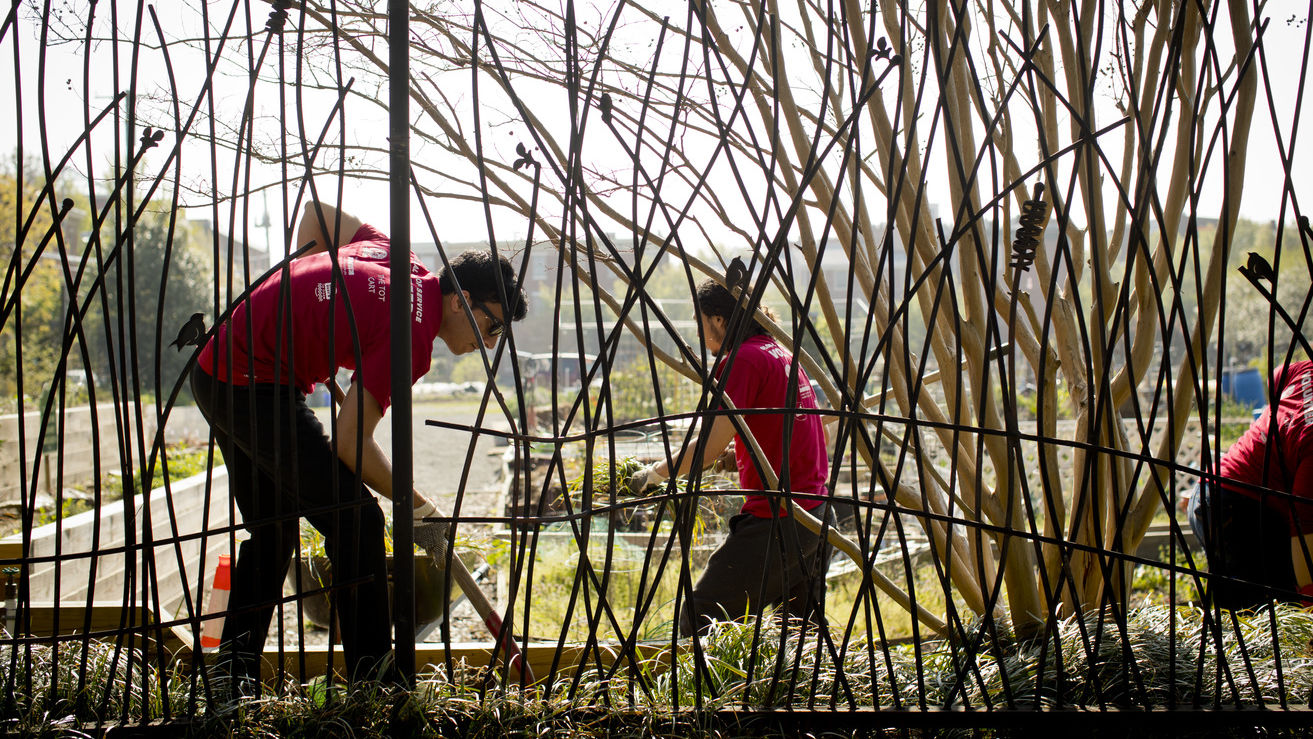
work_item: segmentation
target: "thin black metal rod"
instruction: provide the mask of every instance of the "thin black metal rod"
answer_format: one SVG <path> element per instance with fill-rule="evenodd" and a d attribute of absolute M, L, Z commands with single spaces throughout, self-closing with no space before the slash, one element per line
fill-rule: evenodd
<path fill-rule="evenodd" d="M 396 626 L 396 666 L 405 684 L 413 687 L 415 676 L 415 610 L 413 536 L 413 463 L 411 367 L 412 363 L 411 326 L 411 261 L 409 188 L 410 174 L 410 5 L 409 0 L 389 0 L 389 97 L 390 237 L 391 331 L 393 520 L 394 556 L 394 619 Z"/>

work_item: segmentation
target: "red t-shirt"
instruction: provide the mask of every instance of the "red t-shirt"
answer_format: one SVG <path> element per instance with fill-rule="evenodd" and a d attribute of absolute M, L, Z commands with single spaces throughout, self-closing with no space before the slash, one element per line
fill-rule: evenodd
<path fill-rule="evenodd" d="M 1261 500 L 1287 517 L 1291 536 L 1313 533 L 1313 362 L 1301 361 L 1280 368 L 1273 373 L 1271 384 L 1278 396 L 1275 411 L 1270 405 L 1222 458 L 1219 472 L 1227 489 Z M 1294 498 L 1267 494 L 1249 487 L 1226 485 L 1227 479 L 1291 494 Z M 1269 450 L 1269 439 L 1275 442 Z"/>
<path fill-rule="evenodd" d="M 744 340 L 734 353 L 732 364 L 728 357 L 721 359 L 716 371 L 718 378 L 728 363 L 730 367 L 724 390 L 737 409 L 778 409 L 792 408 L 814 409 L 818 406 L 809 379 L 802 368 L 798 368 L 795 398 L 789 403 L 789 378 L 793 356 L 769 336 L 760 335 Z M 828 463 L 824 425 L 820 416 L 815 414 L 773 413 L 745 415 L 744 419 L 778 477 L 783 467 L 786 424 L 790 432 L 787 488 L 790 492 L 826 495 Z M 749 447 L 736 435 L 736 460 L 741 488 L 748 490 L 766 490 L 756 470 Z M 747 495 L 741 511 L 762 518 L 772 517 L 772 498 L 759 495 Z M 798 503 L 808 511 L 822 504 L 822 500 L 800 499 Z"/>
<path fill-rule="evenodd" d="M 269 383 L 292 385 L 306 394 L 333 376 L 339 367 L 357 371 L 353 376 L 387 410 L 391 399 L 389 238 L 366 224 L 336 253 L 351 310 L 334 285 L 332 257 L 326 252 L 296 259 L 252 291 L 215 333 L 198 358 L 199 366 L 216 379 L 240 386 Z M 424 375 L 430 367 L 432 348 L 443 313 L 438 280 L 412 254 L 411 295 L 412 383 Z M 359 335 L 359 365 L 353 337 Z"/>

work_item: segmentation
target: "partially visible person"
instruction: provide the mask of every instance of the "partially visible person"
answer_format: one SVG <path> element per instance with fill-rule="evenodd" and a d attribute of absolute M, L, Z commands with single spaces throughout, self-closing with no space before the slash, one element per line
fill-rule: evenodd
<path fill-rule="evenodd" d="M 768 490 L 747 443 L 738 438 L 733 448 L 741 489 L 762 491 L 762 495 L 747 493 L 741 512 L 729 521 L 730 535 L 713 554 L 680 613 L 680 633 L 686 636 L 705 630 L 715 619 L 736 619 L 782 605 L 785 615 L 814 620 L 822 618 L 828 548 L 820 537 L 795 520 L 782 497 L 763 494 Z M 792 355 L 769 335 L 765 327 L 752 321 L 736 344 L 730 335 L 736 302 L 730 291 L 712 279 L 700 284 L 697 293 L 700 330 L 707 349 L 718 356 L 715 378 L 729 371 L 723 389 L 736 409 L 817 409 L 816 398 L 810 380 L 800 366 L 791 381 Z M 817 518 L 835 525 L 827 487 L 828 457 L 824 426 L 820 414 L 781 411 L 770 413 L 745 413 L 739 416 L 760 446 L 783 489 L 799 496 L 793 499 Z M 733 421 L 722 413 L 711 421 L 704 452 L 694 457 L 695 440 L 676 461 L 675 475 L 688 474 L 698 462 L 702 468 L 711 465 L 738 436 Z M 664 460 L 636 471 L 629 481 L 630 491 L 639 492 L 668 480 L 672 471 Z"/>
<path fill-rule="evenodd" d="M 523 318 L 528 305 L 509 262 L 478 250 L 461 253 L 437 276 L 412 256 L 408 285 L 390 286 L 390 240 L 378 230 L 324 204 L 310 203 L 298 225 L 297 248 L 307 250 L 253 290 L 218 328 L 201 352 L 190 379 L 193 392 L 227 464 L 229 487 L 250 537 L 238 549 L 218 660 L 235 696 L 258 691 L 262 648 L 299 536 L 299 521 L 303 516 L 323 535 L 332 570 L 345 664 L 350 679 L 386 679 L 394 676 L 382 510 L 366 486 L 391 499 L 391 464 L 372 437 L 392 398 L 390 301 L 397 295 L 410 295 L 411 383 L 429 371 L 434 343 L 440 338 L 454 355 L 494 347 L 507 322 Z M 331 440 L 305 400 L 317 384 L 330 382 L 340 367 L 355 371 L 334 420 Z M 415 490 L 415 520 L 437 514 L 433 503 Z"/>
<path fill-rule="evenodd" d="M 1275 400 L 1221 458 L 1217 482 L 1200 481 L 1189 504 L 1189 521 L 1206 554 L 1210 578 L 1208 582 L 1211 601 L 1222 608 L 1236 610 L 1257 608 L 1274 600 L 1313 603 L 1313 578 L 1308 561 L 1313 553 L 1313 361 L 1299 361 L 1274 370 L 1270 383 Z"/>

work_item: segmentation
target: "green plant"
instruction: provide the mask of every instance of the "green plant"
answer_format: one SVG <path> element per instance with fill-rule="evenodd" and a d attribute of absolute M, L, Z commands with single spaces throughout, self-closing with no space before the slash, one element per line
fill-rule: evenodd
<path fill-rule="evenodd" d="M 41 526 L 91 510 L 93 506 L 93 501 L 82 498 L 64 498 L 59 509 L 52 509 L 40 511 L 36 514 L 34 525 Z"/>
<path fill-rule="evenodd" d="M 1027 388 L 1016 392 L 1014 396 L 1019 418 L 1023 420 L 1033 420 L 1039 417 L 1039 395 L 1037 389 Z M 1074 418 L 1069 388 L 1060 379 L 1055 383 L 1053 403 L 1056 420 L 1068 420 Z M 995 398 L 1000 401 L 1004 400 L 1001 387 L 995 389 Z"/>
<path fill-rule="evenodd" d="M 300 553 L 303 558 L 309 560 L 321 560 L 327 557 L 325 549 L 325 539 L 321 532 L 304 519 L 300 520 Z M 482 551 L 488 539 L 479 535 L 467 536 L 458 533 L 455 543 L 458 550 L 471 550 Z M 393 521 L 390 511 L 384 506 L 385 529 L 384 544 L 386 556 L 394 555 L 393 532 Z M 418 555 L 426 553 L 416 545 L 415 552 Z"/>
<path fill-rule="evenodd" d="M 856 633 L 883 633 L 887 639 L 907 639 L 915 634 L 911 615 L 883 591 L 873 590 L 865 573 L 859 570 L 848 568 L 848 559 L 839 559 L 839 564 L 831 569 L 825 600 L 825 605 L 828 622 L 835 628 L 850 628 Z M 912 555 L 907 562 L 912 572 L 912 584 L 908 584 L 903 556 L 896 556 L 887 563 L 876 565 L 905 592 L 915 597 L 918 604 L 935 613 L 946 613 L 945 590 L 936 568 L 924 558 Z M 953 602 L 958 614 L 970 613 L 960 596 L 954 591 Z M 891 538 L 896 535 L 890 531 L 886 536 Z"/>
<path fill-rule="evenodd" d="M 176 668 L 161 672 L 153 663 L 127 659 L 129 651 L 110 642 L 91 640 L 51 646 L 40 644 L 23 647 L 20 655 L 14 655 L 12 646 L 0 649 L 4 689 L 0 691 L 0 717 L 5 720 L 6 731 L 12 735 L 43 735 L 59 723 L 98 723 L 119 716 L 147 719 L 186 714 L 190 704 L 189 682 Z M 18 665 L 20 672 L 9 672 L 10 665 Z"/>
<path fill-rule="evenodd" d="M 168 478 L 171 483 L 182 480 L 205 471 L 209 463 L 209 452 L 207 447 L 198 447 L 172 443 L 164 448 L 161 458 L 166 459 L 168 467 Z M 93 499 L 80 497 L 65 497 L 58 510 L 45 510 L 37 513 L 34 524 L 38 526 L 48 524 L 92 509 L 96 503 Z M 121 500 L 123 496 L 123 483 L 121 470 L 111 469 L 102 476 L 99 486 L 101 503 L 108 503 Z M 152 487 L 163 486 L 161 466 L 157 466 L 155 475 L 152 481 Z M 142 478 L 139 470 L 134 479 L 134 495 L 139 494 L 142 487 Z M 213 465 L 218 466 L 223 464 L 221 452 L 215 447 Z M 88 493 L 84 486 L 72 486 L 80 492 Z"/>
<path fill-rule="evenodd" d="M 604 601 L 610 613 L 601 617 L 596 624 L 596 637 L 601 640 L 646 639 L 668 637 L 674 617 L 673 603 L 681 572 L 677 553 L 661 568 L 659 552 L 647 561 L 646 550 L 620 537 L 597 532 L 589 538 L 586 553 L 573 538 L 554 536 L 541 539 L 532 554 L 532 568 L 521 583 L 517 603 L 531 602 L 529 633 L 556 637 L 562 634 L 567 642 L 583 642 L 589 638 L 593 627 L 581 615 L 598 609 Z"/>
<path fill-rule="evenodd" d="M 179 443 L 166 445 L 159 455 L 150 480 L 151 490 L 164 485 L 164 470 L 167 465 L 167 478 L 170 484 L 209 470 L 209 451 L 207 446 L 191 446 Z M 120 470 L 110 470 L 101 480 L 101 493 L 103 501 L 120 500 L 123 496 L 123 478 Z M 142 469 L 137 469 L 133 479 L 133 496 L 141 494 L 144 480 Z M 223 464 L 221 451 L 215 447 L 213 465 L 217 467 Z"/>
<path fill-rule="evenodd" d="M 347 688 L 319 678 L 303 686 L 289 680 L 269 689 L 264 697 L 234 702 L 215 701 L 214 682 L 183 673 L 183 664 L 160 673 L 151 662 L 131 661 L 108 643 L 68 644 L 57 651 L 45 645 L 0 649 L 0 663 L 8 668 L 0 696 L 0 719 L 10 735 L 80 735 L 80 729 L 115 722 L 135 723 L 164 716 L 188 717 L 188 731 L 197 736 L 505 737 L 725 736 L 706 712 L 720 708 L 819 710 L 898 706 L 978 709 L 986 725 L 989 709 L 1068 707 L 1238 705 L 1302 705 L 1313 685 L 1313 674 L 1307 668 L 1313 636 L 1313 611 L 1288 606 L 1235 616 L 1218 633 L 1206 626 L 1202 610 L 1155 605 L 1130 611 L 1119 628 L 1105 612 L 1057 621 L 1043 644 L 1014 640 L 1006 620 L 994 624 L 995 641 L 976 642 L 983 624 L 972 624 L 954 641 L 893 644 L 851 640 L 831 650 L 815 627 L 771 618 L 716 623 L 693 650 L 690 645 L 625 662 L 614 670 L 585 663 L 576 677 L 522 688 L 513 684 L 490 689 L 488 671 L 456 662 L 421 676 L 413 692 L 363 681 Z M 757 723 L 735 729 L 735 736 L 778 736 L 781 728 Z M 930 728 L 920 736 L 954 736 L 950 731 Z M 1268 736 L 1287 735 L 1269 728 Z"/>
<path fill-rule="evenodd" d="M 1192 564 L 1186 553 L 1178 547 L 1172 560 L 1173 565 L 1183 571 L 1175 572 L 1165 567 L 1149 565 L 1137 565 L 1133 572 L 1132 588 L 1137 599 L 1144 605 L 1167 605 L 1171 603 L 1200 603 L 1196 577 L 1186 572 L 1192 567 L 1203 567 L 1203 554 L 1197 554 Z M 1166 563 L 1169 559 L 1169 547 L 1164 545 L 1159 548 L 1159 560 Z M 1173 583 L 1175 588 L 1175 600 L 1171 599 Z"/>
<path fill-rule="evenodd" d="M 655 417 L 660 409 L 666 414 L 685 412 L 697 406 L 702 387 L 665 364 L 658 364 L 654 375 L 645 360 L 636 359 L 630 363 L 612 370 L 609 376 L 609 398 L 617 423 Z M 659 410 L 657 402 L 658 394 L 663 402 Z"/>
<path fill-rule="evenodd" d="M 608 461 L 604 460 L 594 463 L 588 471 L 588 475 L 580 475 L 567 483 L 567 490 L 573 499 L 582 499 L 586 485 L 591 479 L 591 489 L 594 500 L 610 495 L 614 487 L 617 496 L 631 496 L 637 494 L 627 487 L 628 479 L 644 465 L 635 457 L 623 457 L 616 460 L 614 466 Z"/>
<path fill-rule="evenodd" d="M 481 354 L 472 353 L 456 361 L 450 373 L 450 381 L 455 383 L 474 382 L 482 382 L 488 380 L 488 374 Z"/>
<path fill-rule="evenodd" d="M 586 485 L 591 479 L 592 505 L 610 505 L 613 487 L 617 500 L 638 495 L 627 487 L 628 479 L 644 465 L 636 457 L 624 457 L 616 460 L 614 467 L 606 460 L 596 462 L 584 472 L 566 482 L 566 492 L 575 508 L 581 508 Z M 741 506 L 742 497 L 737 495 L 722 495 L 717 491 L 734 489 L 735 485 L 725 475 L 713 472 L 704 472 L 700 479 L 700 490 L 703 494 L 696 496 L 691 532 L 693 544 L 701 544 L 709 533 L 723 529 L 728 519 Z M 658 497 L 672 483 L 677 491 L 686 489 L 689 483 L 686 477 L 678 477 L 650 493 L 659 498 L 655 502 L 633 503 L 624 507 L 620 513 L 610 515 L 613 522 L 619 521 L 626 529 L 647 530 L 671 523 L 677 518 L 673 501 Z"/>
<path fill-rule="evenodd" d="M 180 444 L 170 446 L 166 448 L 170 480 L 182 480 L 205 471 L 209 465 L 209 448 L 205 446 L 185 446 Z M 218 466 L 223 464 L 222 451 L 215 445 L 213 452 L 214 456 L 213 465 Z"/>

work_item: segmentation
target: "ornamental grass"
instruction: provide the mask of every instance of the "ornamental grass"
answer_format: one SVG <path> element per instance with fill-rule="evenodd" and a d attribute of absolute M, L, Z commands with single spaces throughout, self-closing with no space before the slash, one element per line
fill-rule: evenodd
<path fill-rule="evenodd" d="M 422 675 L 413 692 L 369 682 L 347 688 L 324 683 L 268 685 L 264 697 L 223 700 L 214 680 L 128 660 L 128 652 L 97 642 L 0 650 L 4 687 L 0 717 L 10 735 L 81 735 L 112 725 L 152 721 L 175 725 L 180 733 L 200 736 L 481 737 L 747 736 L 772 735 L 782 729 L 764 723 L 726 725 L 726 711 L 789 708 L 798 711 L 953 708 L 985 710 L 1266 707 L 1308 708 L 1313 687 L 1313 611 L 1283 605 L 1253 613 L 1213 615 L 1195 608 L 1150 606 L 1130 612 L 1122 623 L 1105 613 L 1059 621 L 1049 632 L 1024 642 L 1013 639 L 1005 623 L 975 624 L 950 641 L 897 644 L 882 648 L 865 641 L 844 642 L 828 631 L 772 618 L 718 623 L 699 642 L 682 641 L 678 649 L 617 670 L 591 668 L 537 686 L 501 686 L 488 671 L 457 664 Z M 921 730 L 912 736 L 956 735 L 951 731 Z M 847 735 L 817 728 L 815 735 Z"/>

